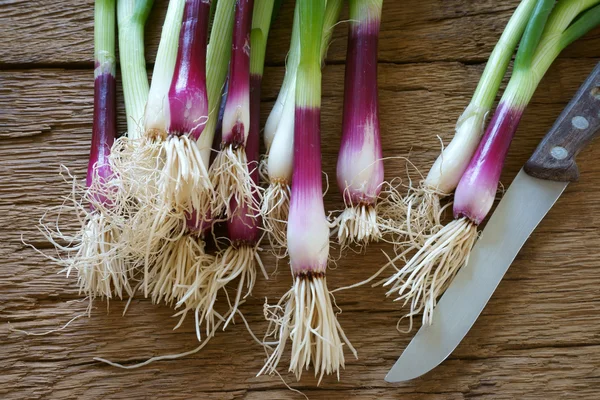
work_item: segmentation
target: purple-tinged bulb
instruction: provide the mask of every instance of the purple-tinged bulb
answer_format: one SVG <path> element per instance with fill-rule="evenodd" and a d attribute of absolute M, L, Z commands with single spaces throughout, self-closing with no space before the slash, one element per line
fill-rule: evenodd
<path fill-rule="evenodd" d="M 261 234 L 261 221 L 260 212 L 247 204 L 239 206 L 234 198 L 231 199 L 230 209 L 234 210 L 231 218 L 227 221 L 228 235 L 230 240 L 235 243 L 243 243 L 252 246 L 256 244 L 260 238 Z M 246 143 L 245 150 L 248 164 L 248 168 L 251 172 L 251 178 L 256 185 L 258 185 L 259 176 L 258 167 L 260 140 L 260 99 L 262 76 L 253 73 L 250 77 L 250 129 Z M 256 205 L 260 202 L 258 191 L 254 195 Z"/>
<path fill-rule="evenodd" d="M 325 273 L 329 252 L 329 227 L 325 213 L 322 190 L 320 135 L 320 108 L 297 107 L 295 113 L 295 124 L 294 169 L 293 174 L 287 236 L 291 267 L 294 275 L 313 273 Z"/>
<path fill-rule="evenodd" d="M 379 17 L 374 17 L 351 22 L 348 40 L 348 49 L 345 76 L 344 110 L 341 146 L 337 166 L 337 182 L 346 202 L 353 204 L 373 204 L 379 195 L 384 178 L 378 109 L 377 70 L 377 59 L 378 37 L 380 22 Z"/>
<path fill-rule="evenodd" d="M 107 183 L 113 175 L 109 163 L 110 150 L 115 139 L 116 135 L 116 81 L 114 73 L 114 63 L 105 63 L 109 65 L 97 65 L 95 73 L 94 92 L 94 112 L 93 121 L 92 140 L 87 171 L 86 184 L 88 188 L 94 184 L 94 179 L 98 179 L 100 185 Z M 108 200 L 100 194 L 96 194 L 96 199 L 99 203 L 106 204 Z"/>
<path fill-rule="evenodd" d="M 260 215 L 258 214 L 246 204 L 241 206 L 238 205 L 234 198 L 231 202 L 231 209 L 234 210 L 231 218 L 227 221 L 228 237 L 234 243 L 244 243 L 252 246 L 256 244 L 261 235 L 260 225 Z"/>
<path fill-rule="evenodd" d="M 186 215 L 186 225 L 188 232 L 189 232 L 199 237 L 204 237 L 205 233 L 211 229 L 214 223 L 214 221 L 210 214 L 205 215 L 201 216 L 196 212 L 192 211 Z"/>
<path fill-rule="evenodd" d="M 250 49 L 250 43 L 251 25 L 254 0 L 238 0 L 236 4 L 235 19 L 232 42 L 232 52 L 229 71 L 229 89 L 224 113 L 222 130 L 223 134 L 222 144 L 236 146 L 245 145 L 250 128 Z"/>
<path fill-rule="evenodd" d="M 524 110 L 523 107 L 510 106 L 503 102 L 498 107 L 476 151 L 460 181 L 456 189 L 453 209 L 455 218 L 466 217 L 478 226 L 484 220 L 493 205 L 500 177 L 506 156 Z"/>
<path fill-rule="evenodd" d="M 208 101 L 206 83 L 206 58 L 209 12 L 210 14 L 210 3 L 202 0 L 187 0 L 185 4 L 182 23 L 180 33 L 177 57 L 173 78 L 168 95 L 167 117 L 169 134 L 174 136 L 187 135 L 196 140 L 200 137 L 208 118 Z"/>
<path fill-rule="evenodd" d="M 380 192 L 384 177 L 384 172 L 378 120 L 376 115 L 371 114 L 363 119 L 361 125 L 355 125 L 344 132 L 354 131 L 342 140 L 337 166 L 337 182 L 346 202 L 353 204 L 374 204 Z"/>

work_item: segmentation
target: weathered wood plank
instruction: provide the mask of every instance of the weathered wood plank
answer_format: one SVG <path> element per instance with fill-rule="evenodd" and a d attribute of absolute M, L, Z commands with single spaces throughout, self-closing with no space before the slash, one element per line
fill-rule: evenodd
<path fill-rule="evenodd" d="M 429 0 L 407 5 L 400 1 L 388 1 L 384 7 L 379 56 L 383 62 L 400 63 L 451 60 L 468 63 L 476 63 L 485 61 L 518 2 L 514 0 L 499 3 L 493 1 Z M 72 0 L 57 2 L 46 0 L 27 1 L 14 0 L 0 3 L 0 14 L 7 23 L 0 24 L 0 36 L 3 40 L 3 45 L 0 49 L 0 64 L 8 67 L 39 64 L 59 66 L 70 65 L 93 65 L 93 1 L 88 0 L 84 2 Z M 283 65 L 289 44 L 290 28 L 293 18 L 293 2 L 285 2 L 270 34 L 267 58 L 269 64 Z M 153 64 L 166 11 L 167 1 L 156 0 L 147 25 L 146 44 L 148 62 Z M 600 30 L 596 30 L 574 45 L 565 53 L 565 57 L 600 57 Z M 346 45 L 345 41 L 346 27 L 343 23 L 336 27 L 328 56 L 328 61 L 339 63 L 345 59 Z M 342 20 L 347 20 L 347 12 L 343 11 Z"/>
<path fill-rule="evenodd" d="M 555 374 L 565 382 L 581 379 L 594 379 L 593 358 L 600 339 L 593 327 L 599 324 L 596 283 L 600 283 L 600 273 L 582 235 L 591 243 L 600 243 L 600 236 L 594 229 L 600 221 L 593 211 L 600 198 L 592 189 L 600 184 L 600 167 L 593 161 L 600 151 L 593 147 L 582 155 L 582 183 L 572 186 L 536 232 L 515 263 L 475 327 L 449 361 L 423 379 L 394 389 L 380 380 L 411 336 L 396 333 L 394 324 L 401 313 L 395 304 L 383 298 L 383 289 L 362 288 L 336 294 L 337 303 L 345 312 L 339 317 L 352 341 L 360 350 L 360 360 L 350 360 L 339 384 L 331 377 L 324 381 L 325 392 L 314 392 L 315 382 L 308 374 L 298 386 L 311 396 L 326 398 L 391 398 L 405 394 L 457 398 L 488 395 L 544 392 L 548 395 L 563 393 L 566 388 L 545 377 Z M 98 355 L 125 362 L 135 362 L 156 354 L 180 352 L 197 346 L 191 321 L 174 333 L 170 309 L 136 299 L 126 319 L 120 316 L 123 305 L 113 301 L 109 315 L 100 301 L 91 319 L 76 320 L 70 329 L 46 337 L 29 337 L 7 332 L 2 360 L 8 373 L 2 379 L 16 386 L 6 395 L 18 397 L 140 396 L 145 390 L 181 398 L 203 392 L 207 398 L 294 398 L 291 392 L 283 391 L 277 378 L 252 378 L 264 359 L 258 345 L 249 345 L 250 339 L 241 323 L 215 338 L 202 353 L 179 361 L 160 363 L 143 369 L 124 372 L 92 362 L 90 357 Z M 78 298 L 74 282 L 56 274 L 58 270 L 20 242 L 20 234 L 34 237 L 34 223 L 41 205 L 59 204 L 57 196 L 66 189 L 56 174 L 60 162 L 84 173 L 90 130 L 92 88 L 88 71 L 34 70 L 0 73 L 0 86 L 6 91 L 0 100 L 10 119 L 2 120 L 4 141 L 0 149 L 0 205 L 4 247 L 0 270 L 1 294 L 0 318 L 23 329 L 43 331 L 61 325 L 85 307 L 83 303 L 64 302 Z M 432 64 L 381 65 L 382 118 L 387 156 L 405 155 L 413 148 L 411 159 L 424 169 L 436 155 L 436 134 L 447 139 L 478 78 L 480 67 L 441 62 Z M 505 173 L 505 181 L 509 181 L 593 65 L 595 60 L 563 60 L 553 68 L 524 118 Z M 333 177 L 338 134 L 343 67 L 327 67 L 324 106 L 324 169 Z M 357 267 L 350 258 L 343 258 L 330 274 L 331 287 L 348 285 L 368 277 L 385 260 L 380 251 L 388 246 L 373 245 Z M 286 291 L 290 281 L 284 265 L 268 284 L 260 282 L 244 310 L 253 329 L 264 332 L 261 305 L 265 296 L 273 299 Z M 270 67 L 265 78 L 265 99 L 273 99 L 283 69 Z M 517 368 L 539 377 L 520 380 L 503 370 Z M 334 186 L 327 198 L 328 208 L 339 207 L 339 194 Z M 392 162 L 387 175 L 397 175 L 401 162 Z M 223 381 L 222 376 L 239 376 L 237 383 Z M 585 396 L 589 389 L 585 384 L 577 394 Z M 271 102 L 267 101 L 262 112 L 265 118 Z M 194 378 L 193 389 L 182 383 Z M 274 261 L 267 256 L 265 260 L 272 270 Z M 39 132 L 40 126 L 49 126 L 48 131 Z M 120 128 L 125 127 L 121 112 Z"/>
<path fill-rule="evenodd" d="M 0 397 L 5 398 L 112 398 L 293 399 L 301 397 L 285 388 L 277 377 L 254 377 L 265 359 L 261 348 L 251 340 L 241 322 L 216 336 L 201 353 L 179 360 L 156 363 L 142 369 L 123 371 L 92 361 L 94 355 L 132 364 L 154 355 L 184 352 L 198 345 L 191 319 L 174 332 L 173 310 L 135 298 L 126 317 L 121 316 L 125 304 L 113 300 L 108 314 L 105 302 L 96 302 L 91 318 L 76 319 L 67 330 L 47 336 L 26 336 L 9 330 L 8 321 L 15 327 L 38 332 L 56 328 L 85 309 L 73 280 L 58 274 L 58 268 L 21 242 L 21 236 L 52 253 L 36 233 L 35 225 L 43 207 L 57 205 L 68 189 L 57 173 L 61 163 L 83 178 L 89 149 L 92 109 L 92 1 L 23 1 L 0 2 L 1 25 L 0 67 L 12 69 L 0 72 L 0 330 Z M 397 304 L 384 297 L 384 289 L 365 287 L 336 294 L 337 304 L 344 310 L 339 319 L 359 353 L 359 360 L 348 359 L 340 381 L 327 376 L 318 389 L 309 371 L 298 384 L 288 373 L 283 377 L 311 398 L 334 399 L 595 398 L 600 381 L 599 293 L 600 277 L 595 249 L 600 245 L 600 215 L 596 212 L 600 199 L 600 147 L 594 144 L 580 156 L 581 182 L 571 185 L 529 240 L 474 327 L 449 360 L 423 378 L 400 385 L 386 384 L 383 377 L 412 336 L 396 332 L 395 325 L 402 313 Z M 452 135 L 454 124 L 474 89 L 486 57 L 517 2 L 424 0 L 416 3 L 387 2 L 385 6 L 379 66 L 382 128 L 388 178 L 404 174 L 405 165 L 399 156 L 408 156 L 424 172 L 439 152 L 439 137 L 447 143 Z M 565 52 L 549 72 L 525 114 L 511 150 L 502 180 L 507 186 L 600 56 L 600 31 L 594 31 Z M 337 26 L 324 75 L 323 102 L 323 165 L 332 185 L 325 199 L 328 210 L 341 207 L 340 195 L 333 181 L 341 120 L 345 26 Z M 266 117 L 280 85 L 292 16 L 291 2 L 286 2 L 271 37 L 263 91 L 263 121 Z M 388 245 L 374 244 L 360 257 L 346 255 L 328 274 L 330 288 L 348 285 L 367 278 L 386 260 L 381 251 L 391 251 Z M 261 311 L 265 296 L 274 301 L 288 289 L 291 280 L 284 261 L 268 283 L 261 280 L 243 310 L 253 330 L 260 336 L 266 327 Z M 156 1 L 147 36 L 149 62 L 154 58 L 167 2 Z M 266 254 L 263 258 L 270 272 L 275 269 L 275 261 Z M 119 128 L 124 131 L 123 105 L 119 101 Z"/>

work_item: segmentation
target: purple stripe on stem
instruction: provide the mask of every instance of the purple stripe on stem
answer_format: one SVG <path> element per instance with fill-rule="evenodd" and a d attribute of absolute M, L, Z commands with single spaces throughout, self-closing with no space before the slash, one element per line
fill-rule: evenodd
<path fill-rule="evenodd" d="M 197 140 L 200 136 L 206 123 L 208 115 L 208 101 L 206 85 L 206 58 L 209 16 L 210 12 L 210 2 L 203 0 L 187 0 L 185 4 L 181 29 L 176 63 L 173 78 L 168 96 L 169 110 L 169 134 L 177 136 L 182 135 L 188 135 Z"/>
<path fill-rule="evenodd" d="M 211 147 L 212 149 L 210 156 L 209 165 L 213 165 L 212 164 L 216 158 L 221 146 L 222 138 L 222 125 L 225 107 L 226 103 L 229 84 L 229 80 L 226 78 L 221 99 L 217 121 L 215 128 L 212 145 Z"/>
<path fill-rule="evenodd" d="M 337 180 L 339 189 L 344 195 L 345 201 L 353 204 L 364 203 L 370 204 L 375 202 L 380 192 L 384 177 L 378 110 L 377 67 L 377 59 L 378 37 L 380 22 L 378 18 L 373 18 L 351 23 L 348 39 L 348 47 L 345 76 L 344 110 L 341 146 L 337 166 Z"/>
<path fill-rule="evenodd" d="M 478 225 L 483 221 L 492 207 L 501 173 L 510 145 L 516 131 L 524 109 L 510 104 L 500 103 L 476 151 L 460 181 L 456 189 L 453 209 L 455 218 L 466 217 Z"/>
<path fill-rule="evenodd" d="M 262 75 L 252 74 L 250 77 L 250 128 L 245 148 L 246 155 L 252 180 L 258 185 L 259 176 L 258 169 L 260 138 L 260 104 Z M 258 211 L 245 205 L 239 206 L 236 203 L 235 198 L 232 198 L 231 205 L 231 209 L 234 210 L 234 215 L 227 223 L 229 239 L 235 242 L 240 242 L 252 245 L 256 244 L 260 237 L 260 215 Z M 258 193 L 254 193 L 255 199 L 258 203 Z"/>
<path fill-rule="evenodd" d="M 294 141 L 294 156 L 290 208 L 288 220 L 288 246 L 292 270 L 295 275 L 311 272 L 325 272 L 327 263 L 329 240 L 329 229 L 325 215 L 322 192 L 320 129 L 320 108 L 302 107 L 297 106 L 295 112 Z"/>
<path fill-rule="evenodd" d="M 94 105 L 92 139 L 87 172 L 86 183 L 88 187 L 92 186 L 94 178 L 100 179 L 100 184 L 105 183 L 111 179 L 112 173 L 108 160 L 111 148 L 116 136 L 116 80 L 113 74 L 106 72 L 96 76 L 94 84 Z M 96 201 L 102 204 L 107 204 L 107 199 L 100 194 L 96 194 Z"/>
<path fill-rule="evenodd" d="M 291 197 L 291 208 L 301 205 L 307 197 L 322 197 L 322 191 L 320 133 L 320 108 L 302 107 L 297 106 L 295 112 L 294 143 L 294 153 Z"/>
<path fill-rule="evenodd" d="M 239 120 L 238 116 L 244 111 L 239 108 L 248 107 L 249 102 L 250 72 L 250 38 L 252 17 L 254 0 L 238 0 L 236 6 L 232 45 L 232 52 L 229 71 L 229 89 L 227 102 L 225 112 L 223 130 L 223 143 L 236 146 L 245 145 L 246 135 L 250 133 L 245 131 L 249 127 L 244 127 L 243 122 Z"/>

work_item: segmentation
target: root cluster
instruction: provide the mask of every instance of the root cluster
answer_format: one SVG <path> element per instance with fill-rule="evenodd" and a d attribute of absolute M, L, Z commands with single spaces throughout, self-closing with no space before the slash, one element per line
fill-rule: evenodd
<path fill-rule="evenodd" d="M 291 341 L 291 356 L 289 370 L 300 380 L 303 370 L 312 364 L 314 370 L 320 381 L 325 374 L 337 374 L 338 378 L 340 369 L 345 367 L 344 346 L 345 344 L 357 358 L 357 353 L 346 336 L 334 312 L 332 299 L 327 287 L 325 276 L 299 276 L 294 279 L 294 286 L 280 300 L 276 305 L 270 306 L 266 304 L 264 309 L 265 317 L 269 322 L 269 327 L 265 339 L 272 337 L 276 340 L 276 346 L 274 350 L 269 356 L 264 366 L 258 374 L 274 374 L 285 350 L 287 341 Z"/>

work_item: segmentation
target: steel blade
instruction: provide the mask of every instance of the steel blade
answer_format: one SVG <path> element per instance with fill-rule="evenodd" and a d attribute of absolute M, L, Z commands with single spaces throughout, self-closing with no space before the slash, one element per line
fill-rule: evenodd
<path fill-rule="evenodd" d="M 409 380 L 423 375 L 438 365 L 450 355 L 470 329 L 491 297 L 496 288 L 523 245 L 536 227 L 563 192 L 569 182 L 557 182 L 533 178 L 521 170 L 500 202 L 474 247 L 468 263 L 457 274 L 452 283 L 440 300 L 433 312 L 433 324 L 420 329 L 385 378 L 389 382 L 397 382 Z"/>

